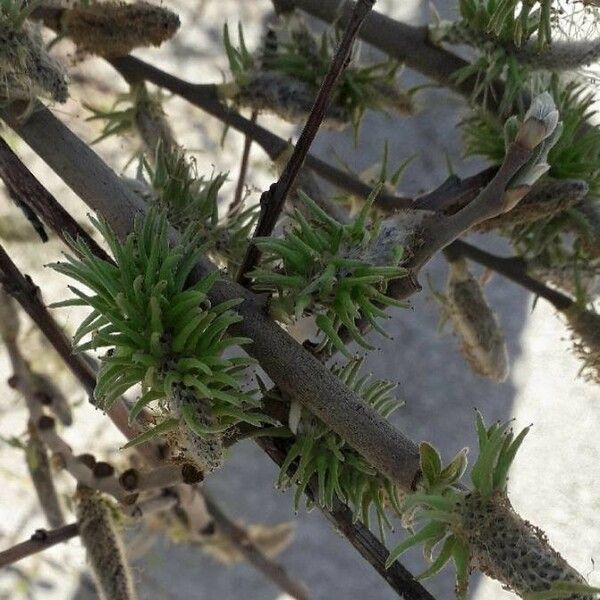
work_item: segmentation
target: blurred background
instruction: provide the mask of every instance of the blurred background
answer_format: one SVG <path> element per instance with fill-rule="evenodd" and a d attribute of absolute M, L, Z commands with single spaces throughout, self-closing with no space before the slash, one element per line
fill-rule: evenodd
<path fill-rule="evenodd" d="M 423 292 L 414 298 L 410 310 L 393 310 L 389 325 L 394 340 L 375 340 L 379 350 L 368 354 L 367 365 L 377 376 L 399 381 L 399 395 L 406 405 L 393 415 L 394 424 L 415 441 L 430 440 L 448 460 L 465 445 L 475 447 L 473 407 L 477 407 L 488 421 L 513 418 L 518 429 L 534 423 L 512 470 L 509 491 L 516 510 L 545 531 L 553 545 L 593 584 L 600 584 L 593 558 L 600 559 L 600 464 L 598 388 L 578 378 L 579 363 L 571 353 L 568 330 L 550 307 L 505 280 L 493 276 L 487 287 L 488 299 L 497 312 L 508 340 L 512 373 L 501 386 L 475 376 L 464 361 L 453 335 L 438 333 L 439 309 L 428 288 L 443 289 L 447 270 L 442 258 L 431 261 L 422 276 Z M 291 494 L 274 490 L 277 468 L 252 442 L 243 442 L 234 448 L 224 468 L 204 483 L 230 515 L 247 523 L 273 524 L 293 520 L 297 523 L 295 541 L 278 559 L 307 585 L 314 600 L 334 598 L 383 600 L 395 597 L 391 589 L 317 511 L 293 513 Z M 474 160 L 463 160 L 457 122 L 466 107 L 464 101 L 442 89 L 429 88 L 418 95 L 418 114 L 409 118 L 367 113 L 356 148 L 350 132 L 320 132 L 313 148 L 315 154 L 362 172 L 381 159 L 384 142 L 388 141 L 391 166 L 415 154 L 398 189 L 405 194 L 418 194 L 440 185 L 447 175 L 448 159 L 459 176 L 474 173 L 483 165 Z M 132 529 L 128 537 L 140 598 L 150 600 L 283 600 L 285 596 L 247 564 L 225 567 L 206 554 Z M 272 7 L 268 0 L 165 0 L 163 4 L 177 11 L 183 24 L 177 37 L 159 48 L 134 54 L 182 78 L 201 83 L 222 81 L 229 73 L 221 36 L 223 24 L 242 22 L 250 50 L 258 45 Z M 26 470 L 23 452 L 3 442 L 25 431 L 26 412 L 19 396 L 4 383 L 11 372 L 6 355 L 0 348 L 0 517 L 0 538 L 3 549 L 29 537 L 35 528 L 44 526 Z M 95 599 L 81 543 L 76 539 L 0 571 L 0 599 Z M 64 432 L 77 454 L 88 450 L 105 457 L 112 456 L 123 440 L 105 417 L 89 405 L 84 394 L 39 333 L 24 316 L 26 347 L 33 367 L 50 374 L 76 406 L 75 425 Z M 231 130 L 221 147 L 222 124 L 179 99 L 165 96 L 165 108 L 180 143 L 196 156 L 199 172 L 229 171 L 230 176 L 221 196 L 227 202 L 235 185 L 244 137 Z M 61 257 L 63 247 L 55 237 L 41 248 L 29 234 L 20 214 L 0 187 L 0 236 L 15 262 L 41 286 L 47 302 L 66 298 L 66 280 L 43 266 Z M 115 94 L 127 89 L 101 59 L 90 59 L 71 66 L 72 100 L 53 111 L 87 142 L 97 137 L 98 129 L 80 100 L 108 109 Z M 87 209 L 47 167 L 7 129 L 2 132 L 33 172 L 83 224 Z M 421 25 L 430 19 L 430 5 L 416 0 L 377 0 L 376 10 Z M 139 143 L 133 138 L 101 141 L 94 149 L 119 173 Z M 252 187 L 252 201 L 275 177 L 265 153 L 253 146 L 247 183 Z M 500 600 L 514 596 L 489 579 L 473 577 L 471 593 L 474 599 Z M 439 600 L 453 597 L 453 572 L 449 567 L 425 585 Z M 298 129 L 263 115 L 259 122 L 286 138 L 297 135 Z M 473 241 L 501 254 L 510 252 L 504 240 L 480 236 Z M 74 310 L 57 313 L 60 323 L 73 332 L 80 316 Z M 406 565 L 415 573 L 424 569 L 419 550 L 405 556 Z M 455 2 L 437 0 L 435 7 L 445 18 L 455 18 Z M 405 87 L 425 83 L 422 77 L 405 69 L 400 80 Z M 56 49 L 68 65 L 73 63 L 73 48 L 63 41 Z M 56 480 L 65 497 L 74 487 L 67 474 Z M 364 57 L 378 57 L 364 46 Z"/>

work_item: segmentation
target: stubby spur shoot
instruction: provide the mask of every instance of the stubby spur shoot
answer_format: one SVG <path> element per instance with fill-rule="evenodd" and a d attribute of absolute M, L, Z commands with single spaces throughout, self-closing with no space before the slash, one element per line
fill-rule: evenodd
<path fill-rule="evenodd" d="M 430 565 L 419 577 L 423 579 L 437 574 L 449 560 L 453 560 L 456 570 L 456 592 L 459 599 L 466 599 L 469 575 L 474 568 L 482 571 L 526 599 L 531 592 L 547 592 L 555 584 L 576 584 L 582 593 L 576 595 L 577 587 L 567 596 L 572 600 L 589 600 L 594 589 L 588 587 L 583 577 L 576 571 L 552 548 L 543 532 L 520 517 L 513 509 L 506 492 L 509 469 L 530 427 L 515 436 L 507 423 L 496 423 L 487 427 L 477 412 L 476 421 L 479 444 L 479 455 L 471 470 L 472 491 L 457 486 L 467 466 L 466 451 L 461 451 L 445 468 L 438 453 L 430 444 L 423 442 L 420 449 L 423 478 L 418 492 L 404 500 L 403 509 L 411 512 L 412 520 L 425 524 L 392 551 L 388 560 L 388 565 L 412 546 L 423 544 L 423 552 Z"/>

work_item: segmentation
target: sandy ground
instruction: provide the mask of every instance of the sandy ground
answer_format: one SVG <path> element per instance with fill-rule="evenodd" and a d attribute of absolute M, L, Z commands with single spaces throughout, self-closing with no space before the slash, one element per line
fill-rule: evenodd
<path fill-rule="evenodd" d="M 464 362 L 452 335 L 437 334 L 438 308 L 427 289 L 415 299 L 411 310 L 395 311 L 390 326 L 394 341 L 376 341 L 381 350 L 368 356 L 368 365 L 376 375 L 398 381 L 406 406 L 395 414 L 393 422 L 414 440 L 430 439 L 448 459 L 464 445 L 474 447 L 473 407 L 479 408 L 489 420 L 515 418 L 518 427 L 534 424 L 511 474 L 511 499 L 519 512 L 546 531 L 553 545 L 592 582 L 600 583 L 593 561 L 600 559 L 600 485 L 598 389 L 577 378 L 579 364 L 569 351 L 568 331 L 542 300 L 532 309 L 532 297 L 506 281 L 494 277 L 487 287 L 489 299 L 498 312 L 509 342 L 512 375 L 500 387 L 474 376 Z M 249 522 L 275 523 L 297 518 L 295 543 L 280 557 L 283 564 L 308 584 L 313 600 L 336 598 L 382 600 L 395 597 L 388 586 L 316 512 L 293 515 L 291 497 L 273 490 L 276 468 L 252 443 L 237 445 L 225 467 L 205 484 L 229 513 Z M 461 101 L 435 89 L 424 95 L 420 114 L 408 120 L 368 114 L 357 150 L 347 134 L 320 133 L 314 151 L 330 159 L 334 154 L 357 171 L 367 168 L 381 155 L 384 140 L 388 138 L 392 162 L 417 153 L 401 186 L 406 193 L 418 193 L 444 180 L 448 155 L 460 175 L 474 172 L 478 164 L 460 159 L 460 137 L 455 125 Z M 135 560 L 135 572 L 143 600 L 284 600 L 277 590 L 246 564 L 225 569 L 203 554 L 156 539 L 143 558 Z M 261 34 L 260 21 L 270 7 L 267 1 L 208 0 L 193 2 L 164 2 L 179 9 L 183 23 L 181 35 L 158 51 L 139 52 L 140 56 L 198 83 L 220 80 L 227 65 L 219 42 L 222 23 L 242 20 L 250 44 Z M 88 579 L 78 577 L 86 570 L 84 551 L 76 540 L 21 563 L 0 573 L 0 598 L 67 599 L 96 597 Z M 87 405 L 83 394 L 35 330 L 26 322 L 24 334 L 36 367 L 54 373 L 59 384 L 76 404 L 77 427 L 64 432 L 78 453 L 88 449 L 109 457 L 121 441 L 103 417 Z M 221 125 L 175 98 L 165 104 L 181 142 L 196 153 L 201 171 L 231 169 L 232 177 L 224 198 L 234 183 L 242 138 L 231 131 L 222 149 L 219 145 Z M 22 452 L 3 443 L 0 455 L 0 532 L 3 548 L 25 538 L 44 522 L 35 514 L 36 502 L 26 476 Z M 65 298 L 65 281 L 42 266 L 60 257 L 61 245 L 54 239 L 39 252 L 25 251 L 24 244 L 5 242 L 14 260 L 40 284 L 48 301 Z M 18 152 L 53 193 L 83 221 L 86 209 L 30 151 L 6 132 Z M 3 384 L 0 405 L 0 433 L 4 439 L 24 432 L 25 414 L 19 398 Z M 422 4 L 379 0 L 378 10 L 415 21 L 425 21 L 428 12 Z M 56 110 L 85 140 L 93 139 L 94 129 L 83 120 L 87 114 L 76 101 Z M 117 171 L 122 169 L 135 141 L 99 143 L 97 150 Z M 251 157 L 250 183 L 262 190 L 273 178 L 264 155 L 257 149 Z M 494 600 L 513 597 L 493 581 L 473 577 L 472 598 Z M 81 76 L 98 78 L 108 88 L 118 85 L 110 71 L 95 60 L 78 67 Z M 449 568 L 426 585 L 439 599 L 452 598 L 452 572 Z M 442 288 L 447 271 L 442 260 L 433 260 L 421 281 Z M 284 136 L 293 135 L 293 128 L 266 117 L 262 122 Z M 58 318 L 71 332 L 77 324 L 78 313 L 63 311 Z M 475 240 L 501 252 L 507 249 L 501 240 L 483 238 Z M 407 564 L 417 572 L 424 566 L 417 551 L 407 557 Z M 2 219 L 19 214 L 4 200 L 0 206 Z M 72 482 L 62 474 L 57 482 L 66 496 L 72 489 Z M 9 373 L 6 356 L 0 351 L 0 380 Z M 92 104 L 107 105 L 104 94 L 85 98 Z M 132 531 L 132 555 L 144 545 Z M 402 76 L 408 84 L 421 81 L 408 71 Z"/>

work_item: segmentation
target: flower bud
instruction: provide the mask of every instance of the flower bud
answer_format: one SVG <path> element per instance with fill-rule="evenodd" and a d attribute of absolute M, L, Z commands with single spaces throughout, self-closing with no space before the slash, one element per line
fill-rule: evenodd
<path fill-rule="evenodd" d="M 544 92 L 533 99 L 529 109 L 525 115 L 524 120 L 517 134 L 516 141 L 526 147 L 532 150 L 553 133 L 558 125 L 559 113 L 555 106 L 554 100 L 549 92 Z"/>

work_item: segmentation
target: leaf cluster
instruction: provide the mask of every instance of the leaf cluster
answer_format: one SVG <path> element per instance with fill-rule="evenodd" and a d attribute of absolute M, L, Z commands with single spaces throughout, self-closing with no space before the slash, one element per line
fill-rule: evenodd
<path fill-rule="evenodd" d="M 387 565 L 391 564 L 411 547 L 422 544 L 425 557 L 431 564 L 418 578 L 425 579 L 437 573 L 452 559 L 456 567 L 457 595 L 459 599 L 466 599 L 467 587 L 471 561 L 470 550 L 467 540 L 461 533 L 461 506 L 472 494 L 484 499 L 495 493 L 505 493 L 509 469 L 524 438 L 529 430 L 528 426 L 515 437 L 508 423 L 496 423 L 489 427 L 486 426 L 479 412 L 476 413 L 476 424 L 479 446 L 479 455 L 471 470 L 471 475 L 474 491 L 469 493 L 457 485 L 467 467 L 466 448 L 460 451 L 447 466 L 443 467 L 440 455 L 429 443 L 423 442 L 420 446 L 420 461 L 422 474 L 421 491 L 411 495 L 405 500 L 402 507 L 404 511 L 415 511 L 417 520 L 427 522 L 422 528 L 399 544 L 389 555 Z M 434 551 L 439 545 L 437 556 L 433 558 Z"/>
<path fill-rule="evenodd" d="M 284 32 L 271 30 L 266 44 L 257 55 L 250 54 L 246 46 L 241 26 L 238 27 L 239 48 L 233 47 L 226 24 L 223 36 L 231 71 L 243 94 L 243 88 L 254 75 L 261 72 L 275 72 L 290 80 L 306 84 L 313 98 L 317 95 L 319 88 L 329 69 L 339 42 L 339 32 L 326 31 L 319 37 L 309 31 L 304 22 L 297 18 L 290 18 Z M 399 66 L 395 61 L 387 60 L 367 65 L 360 64 L 355 53 L 349 65 L 342 73 L 334 94 L 333 103 L 341 113 L 342 119 L 351 124 L 356 133 L 366 110 L 393 110 L 403 113 L 412 112 L 411 94 L 403 92 L 396 86 L 396 78 Z"/>
<path fill-rule="evenodd" d="M 218 196 L 220 189 L 227 179 L 228 173 L 213 173 L 210 177 L 198 176 L 196 163 L 187 157 L 181 148 L 170 148 L 159 144 L 153 166 L 147 161 L 143 161 L 143 169 L 149 186 L 156 193 L 155 202 L 160 208 L 166 211 L 170 222 L 180 230 L 191 228 L 199 242 L 203 243 L 211 256 L 226 266 L 229 272 L 234 272 L 239 265 L 247 247 L 248 239 L 258 216 L 258 207 L 254 205 L 248 208 L 230 212 L 220 218 Z"/>
<path fill-rule="evenodd" d="M 308 219 L 296 208 L 290 217 L 291 226 L 282 238 L 256 238 L 255 242 L 263 254 L 262 263 L 249 274 L 257 291 L 267 291 L 273 294 L 269 305 L 273 316 L 283 322 L 295 321 L 305 315 L 315 315 L 317 327 L 324 337 L 320 347 L 334 347 L 350 358 L 349 352 L 338 332 L 343 325 L 355 341 L 364 348 L 372 349 L 358 328 L 358 321 L 365 319 L 382 335 L 387 335 L 376 319 L 389 317 L 381 306 L 406 306 L 385 294 L 389 281 L 406 275 L 406 269 L 399 266 L 402 256 L 402 247 L 396 246 L 383 257 L 376 256 L 374 249 L 378 234 L 378 223 L 366 224 L 367 213 L 377 193 L 376 188 L 353 223 L 346 225 L 341 224 L 328 215 L 300 190 L 299 195 L 308 211 Z"/>
<path fill-rule="evenodd" d="M 396 486 L 388 479 L 374 470 L 358 452 L 346 444 L 344 440 L 308 411 L 292 403 L 290 427 L 296 437 L 281 467 L 278 486 L 284 489 L 296 484 L 294 506 L 297 511 L 302 496 L 313 479 L 317 481 L 316 503 L 331 510 L 336 499 L 348 504 L 352 510 L 355 520 L 360 519 L 368 528 L 371 510 L 374 506 L 380 533 L 383 539 L 385 530 L 392 527 L 386 512 L 391 507 L 397 515 L 401 514 L 401 503 Z M 332 368 L 332 372 L 361 397 L 364 402 L 386 418 L 402 404 L 393 395 L 396 384 L 388 381 L 372 379 L 370 375 L 359 375 L 363 359 L 355 359 L 342 366 Z M 299 414 L 293 415 L 297 409 Z"/>
<path fill-rule="evenodd" d="M 181 416 L 189 428 L 199 435 L 223 431 L 241 421 L 259 424 L 264 420 L 253 411 L 261 404 L 252 393 L 243 391 L 241 374 L 253 361 L 247 357 L 224 358 L 222 352 L 250 342 L 248 338 L 228 337 L 228 328 L 242 319 L 233 309 L 241 300 L 234 299 L 212 306 L 207 294 L 219 277 L 218 271 L 210 274 L 191 287 L 186 286 L 187 278 L 204 249 L 188 231 L 179 244 L 171 248 L 168 237 L 168 223 L 164 215 L 153 209 L 146 217 L 137 219 L 134 230 L 122 245 L 104 221 L 91 219 L 109 246 L 116 262 L 108 262 L 94 256 L 82 241 L 73 242 L 80 258 L 67 255 L 66 261 L 51 265 L 59 272 L 77 281 L 93 292 L 89 294 L 69 285 L 75 297 L 54 306 L 84 306 L 93 308 L 91 314 L 81 323 L 74 336 L 75 348 L 79 351 L 108 348 L 108 352 L 103 356 L 95 390 L 96 401 L 102 409 L 109 410 L 119 396 L 140 383 L 143 393 L 131 411 L 130 418 L 134 419 L 145 406 L 158 403 L 159 412 L 167 418 L 157 425 L 155 433 L 164 433 L 177 426 Z M 196 421 L 193 403 L 174 414 L 169 402 L 174 386 L 188 390 L 204 408 L 208 404 L 214 424 L 210 429 Z M 141 442 L 149 437 L 147 432 Z"/>

